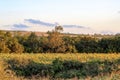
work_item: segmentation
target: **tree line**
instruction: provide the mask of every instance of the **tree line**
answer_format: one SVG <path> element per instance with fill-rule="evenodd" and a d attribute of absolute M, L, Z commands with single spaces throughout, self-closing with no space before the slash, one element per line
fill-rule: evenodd
<path fill-rule="evenodd" d="M 64 29 L 60 26 L 56 26 L 54 30 L 48 33 L 50 35 L 48 36 L 38 36 L 33 32 L 32 31 L 30 35 L 19 35 L 21 34 L 12 35 L 11 32 L 5 31 L 0 31 L 0 53 L 119 53 L 120 51 L 120 36 L 117 36 L 119 35 L 109 38 L 104 38 L 100 39 L 93 37 L 88 36 L 84 37 L 77 36 L 77 37 L 64 36 L 64 34 L 61 34 L 61 31 Z"/>

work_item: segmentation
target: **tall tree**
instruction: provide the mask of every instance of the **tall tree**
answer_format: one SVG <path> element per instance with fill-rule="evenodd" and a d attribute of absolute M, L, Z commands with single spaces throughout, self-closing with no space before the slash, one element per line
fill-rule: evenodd
<path fill-rule="evenodd" d="M 60 26 L 56 26 L 55 29 L 56 30 L 54 30 L 49 34 L 48 39 L 48 43 L 49 51 L 52 52 L 56 52 L 54 53 L 61 52 L 65 52 L 65 45 L 64 47 L 65 42 L 64 42 L 61 34 L 60 33 L 61 29 L 62 30 L 64 29 Z"/>
<path fill-rule="evenodd" d="M 55 31 L 58 32 L 62 32 L 63 31 L 63 27 L 59 25 L 55 26 Z"/>

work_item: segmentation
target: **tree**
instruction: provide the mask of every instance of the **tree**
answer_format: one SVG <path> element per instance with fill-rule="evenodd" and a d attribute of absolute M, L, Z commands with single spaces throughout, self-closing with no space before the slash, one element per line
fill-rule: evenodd
<path fill-rule="evenodd" d="M 23 53 L 24 49 L 24 47 L 20 44 L 16 38 L 10 38 L 7 42 L 8 48 L 10 49 L 10 53 Z"/>
<path fill-rule="evenodd" d="M 47 42 L 49 50 L 47 51 L 56 53 L 65 52 L 65 45 L 64 47 L 65 42 L 63 41 L 62 36 L 59 31 L 63 30 L 64 29 L 60 26 L 56 26 L 55 29 L 56 30 L 54 30 L 49 34 L 48 39 L 48 44 Z"/>
<path fill-rule="evenodd" d="M 74 37 L 65 36 L 63 39 L 64 39 L 66 51 L 64 52 L 71 53 L 76 53 L 77 51 L 75 46 L 75 42 L 76 42 Z"/>
<path fill-rule="evenodd" d="M 23 44 L 25 47 L 25 51 L 29 53 L 37 53 L 41 52 L 42 48 L 40 47 L 40 43 L 39 39 L 36 35 L 36 34 L 32 32 L 28 37 L 27 39 Z"/>
<path fill-rule="evenodd" d="M 5 36 L 5 32 L 4 31 L 0 31 L 0 53 L 9 53 L 10 51 L 6 43 L 6 40 L 4 34 Z"/>
<path fill-rule="evenodd" d="M 59 25 L 57 26 L 55 26 L 55 31 L 58 32 L 62 32 L 63 31 L 63 27 Z"/>
<path fill-rule="evenodd" d="M 78 52 L 85 53 L 92 53 L 97 52 L 97 43 L 95 39 L 90 37 L 83 37 L 85 38 L 81 38 L 79 42 L 76 43 L 76 47 L 78 51 Z"/>
<path fill-rule="evenodd" d="M 10 51 L 7 45 L 6 46 L 6 42 L 4 40 L 0 40 L 1 44 L 0 42 L 0 53 L 9 53 Z"/>

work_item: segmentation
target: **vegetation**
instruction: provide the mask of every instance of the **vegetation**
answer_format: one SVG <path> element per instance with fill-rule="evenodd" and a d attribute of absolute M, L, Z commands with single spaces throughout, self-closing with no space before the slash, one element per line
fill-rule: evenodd
<path fill-rule="evenodd" d="M 0 75 L 0 79 L 4 80 L 9 79 L 21 80 L 32 79 L 42 79 L 46 78 L 47 80 L 52 79 L 76 79 L 88 79 L 107 80 L 105 79 L 114 80 L 119 80 L 120 78 L 120 58 L 120 54 L 54 54 L 48 53 L 50 54 L 0 54 L 0 68 L 2 75 Z"/>
<path fill-rule="evenodd" d="M 18 32 L 10 33 L 12 32 L 4 31 L 0 31 L 0 75 L 0 79 L 4 80 L 8 80 L 13 79 L 11 80 L 16 80 L 41 79 L 52 79 L 50 80 L 57 79 L 93 79 L 97 80 L 101 79 L 105 80 L 107 79 L 112 80 L 116 79 L 119 80 L 120 78 L 120 50 L 119 45 L 120 47 L 120 36 L 119 34 L 112 36 L 106 37 L 102 36 L 102 38 L 98 38 L 96 33 L 94 36 L 89 35 L 83 36 L 66 36 L 65 34 L 61 33 L 64 29 L 60 26 L 56 26 L 54 31 L 48 32 L 48 36 L 38 36 L 33 32 L 32 31 L 30 35 L 24 35 Z M 109 53 L 107 54 L 102 54 L 104 53 Z M 37 53 L 42 53 L 40 54 Z"/>
<path fill-rule="evenodd" d="M 18 32 L 16 32 L 13 34 L 10 32 L 4 31 L 0 31 L 0 53 L 77 53 L 75 52 L 82 53 L 119 53 L 120 51 L 120 47 L 119 49 L 120 43 L 120 35 L 118 34 L 117 34 L 114 36 L 108 37 L 104 37 L 104 35 L 100 38 L 97 37 L 97 34 L 91 37 L 91 35 L 87 35 L 83 37 L 84 36 L 75 36 L 69 37 L 71 36 L 65 36 L 65 34 L 62 34 L 63 28 L 60 26 L 56 26 L 54 30 L 48 33 L 48 36 L 38 36 L 33 32 L 32 31 L 30 35 L 23 35 Z"/>

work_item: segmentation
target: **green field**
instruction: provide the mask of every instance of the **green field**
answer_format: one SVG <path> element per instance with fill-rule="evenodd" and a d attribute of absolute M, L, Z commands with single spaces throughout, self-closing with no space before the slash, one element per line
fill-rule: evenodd
<path fill-rule="evenodd" d="M 86 53 L 80 54 L 79 53 L 73 54 L 52 54 L 43 54 L 7 54 L 1 53 L 0 56 L 0 80 L 27 80 L 31 79 L 36 80 L 47 79 L 45 80 L 54 79 L 83 79 L 94 80 L 119 80 L 120 78 L 120 54 L 99 54 L 91 54 L 93 53 L 85 54 Z"/>

